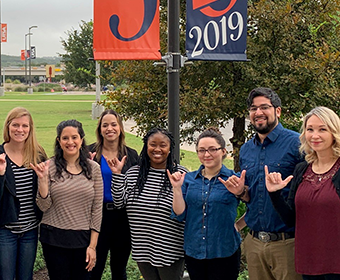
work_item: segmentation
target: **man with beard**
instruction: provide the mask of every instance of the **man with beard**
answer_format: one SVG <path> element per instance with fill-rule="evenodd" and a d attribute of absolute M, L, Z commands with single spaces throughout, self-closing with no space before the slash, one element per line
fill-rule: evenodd
<path fill-rule="evenodd" d="M 269 88 L 256 88 L 250 92 L 247 101 L 249 112 L 250 121 L 257 132 L 255 136 L 241 147 L 240 154 L 240 166 L 242 171 L 240 178 L 233 176 L 223 182 L 228 189 L 247 204 L 247 211 L 244 219 L 250 230 L 244 241 L 244 245 L 250 280 L 290 280 L 303 279 L 295 272 L 294 257 L 294 228 L 286 227 L 273 207 L 265 185 L 265 176 L 264 165 L 268 166 L 270 172 L 280 172 L 283 179 L 292 174 L 296 164 L 303 160 L 299 152 L 299 133 L 284 128 L 279 121 L 281 113 L 281 101 L 278 95 Z M 289 191 L 289 184 L 283 192 L 286 197 Z"/>

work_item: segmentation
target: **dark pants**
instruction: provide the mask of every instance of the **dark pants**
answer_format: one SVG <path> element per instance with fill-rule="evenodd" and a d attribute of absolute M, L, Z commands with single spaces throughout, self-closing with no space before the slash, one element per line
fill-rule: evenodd
<path fill-rule="evenodd" d="M 223 258 L 205 259 L 199 260 L 185 255 L 185 259 L 188 272 L 191 280 L 237 280 L 239 272 L 240 266 L 240 260 L 241 252 L 240 247 L 232 256 Z"/>
<path fill-rule="evenodd" d="M 104 202 L 103 216 L 101 228 L 96 249 L 97 253 L 97 261 L 95 266 L 91 273 L 91 279 L 100 280 L 105 267 L 108 253 L 110 250 L 110 265 L 112 280 L 127 280 L 126 271 L 126 267 L 129 257 L 131 249 L 131 244 L 129 226 L 126 211 L 125 209 L 121 209 L 107 210 Z"/>
<path fill-rule="evenodd" d="M 184 269 L 184 258 L 181 258 L 173 263 L 171 266 L 156 267 L 151 265 L 150 263 L 142 262 L 137 262 L 137 264 L 142 275 L 145 280 L 181 280 L 183 275 Z"/>
<path fill-rule="evenodd" d="M 49 245 L 45 243 L 42 243 L 43 252 L 44 256 L 50 279 L 51 280 L 89 280 L 89 274 L 86 269 L 85 269 L 87 265 L 86 260 L 86 248 L 74 249 L 63 248 Z"/>
<path fill-rule="evenodd" d="M 340 280 L 340 274 L 325 274 L 323 275 L 303 275 L 303 280 Z"/>

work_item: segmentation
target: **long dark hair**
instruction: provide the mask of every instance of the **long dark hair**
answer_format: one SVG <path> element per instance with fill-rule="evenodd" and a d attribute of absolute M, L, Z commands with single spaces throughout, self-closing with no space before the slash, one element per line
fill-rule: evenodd
<path fill-rule="evenodd" d="M 140 167 L 136 186 L 139 194 L 143 191 L 144 185 L 147 179 L 148 174 L 151 166 L 149 157 L 147 151 L 148 141 L 151 136 L 157 133 L 160 133 L 168 137 L 170 141 L 170 152 L 167 158 L 166 167 L 171 173 L 177 171 L 177 163 L 174 157 L 174 153 L 175 143 L 174 139 L 170 132 L 164 129 L 160 128 L 153 128 L 144 136 L 143 141 L 144 145 L 140 154 Z M 165 171 L 163 185 L 161 189 L 160 195 L 165 194 L 171 191 L 172 187 L 167 174 L 166 169 Z"/>
<path fill-rule="evenodd" d="M 96 136 L 97 140 L 95 145 L 96 157 L 97 162 L 99 162 L 102 155 L 103 144 L 104 140 L 102 135 L 101 132 L 101 128 L 103 117 L 106 115 L 111 114 L 115 116 L 117 120 L 117 122 L 120 128 L 120 133 L 118 141 L 118 157 L 122 158 L 123 156 L 127 155 L 127 151 L 125 139 L 125 133 L 122 119 L 120 115 L 115 111 L 111 109 L 105 109 L 107 110 L 103 111 L 99 118 L 96 130 Z"/>
<path fill-rule="evenodd" d="M 61 134 L 64 128 L 69 127 L 73 127 L 77 129 L 81 139 L 83 140 L 81 147 L 79 151 L 79 164 L 86 177 L 89 181 L 92 177 L 92 170 L 90 165 L 88 161 L 89 156 L 89 152 L 86 145 L 84 137 L 85 137 L 85 133 L 83 129 L 82 125 L 79 121 L 72 119 L 73 120 L 68 120 L 60 122 L 57 127 L 57 136 L 55 142 L 54 154 L 56 167 L 56 175 L 55 173 L 56 178 L 62 178 L 62 170 L 67 171 L 67 163 L 63 155 L 63 150 L 62 150 L 59 142 Z"/>

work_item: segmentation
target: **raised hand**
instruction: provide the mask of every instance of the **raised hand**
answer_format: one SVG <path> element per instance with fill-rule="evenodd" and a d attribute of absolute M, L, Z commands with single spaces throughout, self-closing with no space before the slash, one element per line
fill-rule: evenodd
<path fill-rule="evenodd" d="M 38 163 L 40 164 L 35 165 L 31 163 L 30 164 L 31 168 L 35 171 L 39 179 L 42 179 L 47 178 L 48 174 L 49 164 L 50 166 L 50 160 L 47 160 L 49 161 Z"/>
<path fill-rule="evenodd" d="M 126 158 L 128 157 L 124 156 L 120 162 L 118 159 L 118 158 L 109 159 L 105 157 L 106 160 L 110 169 L 111 169 L 112 173 L 116 174 L 120 174 L 125 164 Z"/>
<path fill-rule="evenodd" d="M 246 170 L 243 170 L 240 177 L 238 177 L 234 175 L 228 178 L 226 181 L 219 177 L 219 181 L 232 193 L 237 196 L 243 193 L 243 191 L 245 187 L 245 180 Z"/>
<path fill-rule="evenodd" d="M 6 155 L 7 154 L 4 153 L 0 154 L 0 175 L 3 176 L 5 174 L 6 170 L 7 163 L 6 162 Z"/>
<path fill-rule="evenodd" d="M 95 158 L 96 154 L 96 152 L 91 153 L 93 152 L 89 152 L 90 159 L 93 160 Z"/>
<path fill-rule="evenodd" d="M 281 173 L 275 172 L 269 173 L 267 165 L 266 164 L 264 168 L 265 170 L 265 177 L 266 187 L 269 193 L 270 192 L 274 192 L 282 189 L 290 182 L 293 177 L 292 175 L 288 176 L 285 180 L 282 180 L 282 178 Z"/>
<path fill-rule="evenodd" d="M 185 176 L 186 173 L 182 173 L 177 171 L 172 174 L 171 174 L 169 170 L 167 170 L 167 173 L 172 186 L 174 190 L 181 190 Z"/>

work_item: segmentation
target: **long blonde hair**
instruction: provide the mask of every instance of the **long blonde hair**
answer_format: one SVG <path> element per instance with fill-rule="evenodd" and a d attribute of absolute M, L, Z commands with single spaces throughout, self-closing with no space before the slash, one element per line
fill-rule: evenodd
<path fill-rule="evenodd" d="M 4 142 L 7 143 L 11 140 L 9 133 L 9 126 L 13 119 L 19 118 L 25 116 L 29 117 L 29 121 L 30 129 L 29 134 L 24 144 L 23 159 L 23 165 L 28 169 L 30 163 L 36 164 L 48 158 L 44 150 L 38 142 L 36 138 L 35 130 L 33 120 L 31 115 L 28 110 L 22 107 L 16 107 L 11 110 L 8 114 L 6 118 L 4 123 L 3 136 Z"/>
<path fill-rule="evenodd" d="M 334 141 L 332 146 L 333 154 L 336 158 L 340 157 L 340 119 L 338 115 L 332 110 L 326 107 L 319 106 L 313 109 L 304 117 L 303 122 L 301 129 L 300 143 L 301 141 L 300 152 L 305 154 L 305 160 L 309 163 L 313 162 L 317 159 L 317 155 L 315 151 L 310 147 L 305 137 L 306 131 L 307 122 L 313 115 L 317 117 L 326 125 L 327 129 L 334 137 Z"/>

